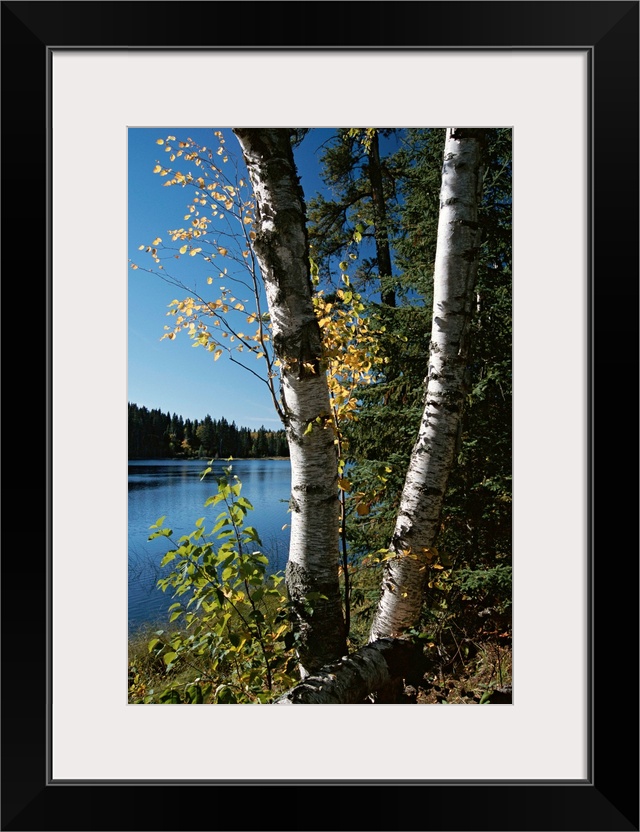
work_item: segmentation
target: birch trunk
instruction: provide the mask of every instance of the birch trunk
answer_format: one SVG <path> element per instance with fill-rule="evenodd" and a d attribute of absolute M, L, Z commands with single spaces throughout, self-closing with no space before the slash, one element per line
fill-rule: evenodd
<path fill-rule="evenodd" d="M 363 704 L 371 693 L 388 688 L 396 681 L 424 671 L 421 651 L 408 641 L 396 639 L 383 639 L 365 646 L 348 656 L 344 656 L 340 662 L 327 666 L 306 679 L 291 690 L 279 697 L 273 704 Z"/>
<path fill-rule="evenodd" d="M 339 504 L 337 482 L 337 455 L 331 426 L 329 389 L 321 360 L 321 335 L 313 306 L 304 199 L 297 175 L 288 130 L 234 128 L 234 132 L 240 143 L 256 199 L 256 218 L 254 248 L 264 282 L 271 320 L 274 351 L 281 364 L 281 388 L 282 408 L 291 458 L 291 535 L 286 577 L 288 592 L 295 609 L 298 656 L 302 678 L 346 653 L 346 638 L 338 576 Z"/>
<path fill-rule="evenodd" d="M 479 241 L 478 216 L 482 181 L 481 160 L 483 131 L 460 128 L 446 128 L 434 281 L 432 328 L 424 410 L 417 440 L 412 452 L 390 548 L 393 557 L 386 563 L 380 600 L 370 633 L 370 641 L 385 637 L 401 637 L 419 621 L 430 561 L 438 532 L 448 477 L 453 463 L 464 399 L 464 379 L 468 353 L 467 334 L 476 277 Z"/>

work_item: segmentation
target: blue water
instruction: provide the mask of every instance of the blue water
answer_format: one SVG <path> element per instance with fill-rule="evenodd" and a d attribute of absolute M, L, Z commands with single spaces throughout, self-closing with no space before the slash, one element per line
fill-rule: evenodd
<path fill-rule="evenodd" d="M 170 546 L 165 537 L 149 541 L 150 526 L 165 514 L 164 526 L 172 528 L 174 540 L 193 531 L 198 518 L 205 516 L 205 528 L 213 526 L 214 519 L 224 508 L 220 505 L 204 508 L 205 500 L 217 492 L 216 476 L 222 474 L 222 469 L 229 465 L 242 483 L 242 495 L 252 503 L 254 510 L 247 513 L 246 523 L 257 529 L 263 544 L 263 553 L 269 557 L 271 571 L 285 570 L 289 542 L 289 528 L 281 528 L 289 522 L 288 506 L 290 493 L 290 464 L 288 460 L 260 460 L 214 461 L 212 473 L 201 481 L 201 475 L 209 462 L 201 460 L 145 460 L 129 462 L 128 531 L 128 619 L 130 632 L 147 623 L 166 623 L 166 610 L 174 602 L 168 589 L 166 593 L 156 588 L 156 581 L 171 568 L 160 569 L 160 562 Z"/>

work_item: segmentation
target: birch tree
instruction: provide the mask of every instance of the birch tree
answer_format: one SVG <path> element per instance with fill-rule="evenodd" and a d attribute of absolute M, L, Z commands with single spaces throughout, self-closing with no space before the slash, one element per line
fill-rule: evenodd
<path fill-rule="evenodd" d="M 338 568 L 339 512 L 337 457 L 333 431 L 328 383 L 321 360 L 322 351 L 321 334 L 313 305 L 304 199 L 295 168 L 289 129 L 233 129 L 241 147 L 256 200 L 254 249 L 265 287 L 271 321 L 274 352 L 280 364 L 282 414 L 290 450 L 291 468 L 291 524 L 289 558 L 286 570 L 287 588 L 296 613 L 295 634 L 302 678 L 346 653 L 346 637 L 339 585 Z"/>
<path fill-rule="evenodd" d="M 468 349 L 468 329 L 474 293 L 479 247 L 478 209 L 481 195 L 483 131 L 463 128 L 446 128 L 434 277 L 432 327 L 424 408 L 417 439 L 412 452 L 382 582 L 381 596 L 370 632 L 370 642 L 382 637 L 401 637 L 417 624 L 422 606 L 429 563 L 436 557 L 435 545 L 440 525 L 441 512 L 449 474 L 453 463 L 463 408 Z"/>
<path fill-rule="evenodd" d="M 418 654 L 406 638 L 407 632 L 417 625 L 423 604 L 428 564 L 437 556 L 435 546 L 440 526 L 441 511 L 458 439 L 464 400 L 468 352 L 468 336 L 476 277 L 479 248 L 478 212 L 482 186 L 482 156 L 485 131 L 460 128 L 446 128 L 433 289 L 432 335 L 429 351 L 424 410 L 417 438 L 412 452 L 382 583 L 381 596 L 370 632 L 369 645 L 339 662 L 324 668 L 277 700 L 277 704 L 352 703 L 363 701 L 368 693 L 381 692 L 376 701 L 390 701 L 398 679 L 415 670 Z"/>

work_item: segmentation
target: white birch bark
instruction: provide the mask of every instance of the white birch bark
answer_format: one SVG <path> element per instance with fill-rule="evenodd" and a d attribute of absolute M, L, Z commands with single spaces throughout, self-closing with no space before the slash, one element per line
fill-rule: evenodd
<path fill-rule="evenodd" d="M 274 351 L 281 363 L 281 397 L 291 461 L 291 530 L 289 556 L 286 573 L 288 591 L 297 614 L 298 653 L 302 678 L 346 653 L 346 639 L 338 577 L 339 504 L 337 482 L 337 456 L 330 416 L 330 398 L 326 376 L 321 361 L 321 335 L 313 306 L 305 206 L 295 167 L 288 130 L 234 128 L 234 132 L 240 143 L 256 199 L 256 238 L 253 245 L 264 282 L 271 320 Z M 308 601 L 309 593 L 325 596 Z"/>
<path fill-rule="evenodd" d="M 448 478 L 453 462 L 464 398 L 464 379 L 467 357 L 466 337 L 474 293 L 479 244 L 478 213 L 482 180 L 481 161 L 482 131 L 462 128 L 446 128 L 435 266 L 432 327 L 424 409 L 417 440 L 412 452 L 390 548 L 392 558 L 386 563 L 380 600 L 370 633 L 370 642 L 382 637 L 401 637 L 418 623 L 424 596 L 429 560 L 437 537 Z"/>
<path fill-rule="evenodd" d="M 419 661 L 419 654 L 415 647 L 406 641 L 390 639 L 382 639 L 364 647 L 315 673 L 277 699 L 273 704 L 363 704 L 371 693 L 387 688 L 396 680 L 404 678 L 414 671 Z"/>

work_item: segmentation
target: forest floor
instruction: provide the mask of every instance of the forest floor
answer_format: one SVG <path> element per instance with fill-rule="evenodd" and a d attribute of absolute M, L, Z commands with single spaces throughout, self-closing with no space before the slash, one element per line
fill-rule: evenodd
<path fill-rule="evenodd" d="M 452 664 L 426 674 L 417 687 L 410 686 L 404 689 L 407 701 L 419 704 L 512 704 L 512 652 L 510 640 L 505 644 L 498 639 L 494 641 L 477 643 L 472 655 Z"/>
<path fill-rule="evenodd" d="M 427 646 L 433 649 L 434 658 L 428 660 L 430 668 L 421 678 L 414 678 L 411 684 L 406 684 L 400 698 L 392 700 L 399 704 L 512 704 L 512 649 L 510 633 L 504 631 L 494 630 L 489 636 L 486 631 L 458 641 L 453 651 L 445 649 L 442 643 L 438 649 L 434 643 Z M 162 690 L 176 681 L 184 684 L 183 671 L 177 671 L 169 677 L 163 663 L 148 650 L 148 643 L 157 628 L 150 625 L 129 639 L 129 703 L 141 703 L 147 693 L 153 689 Z M 187 670 L 188 678 L 196 675 Z"/>

